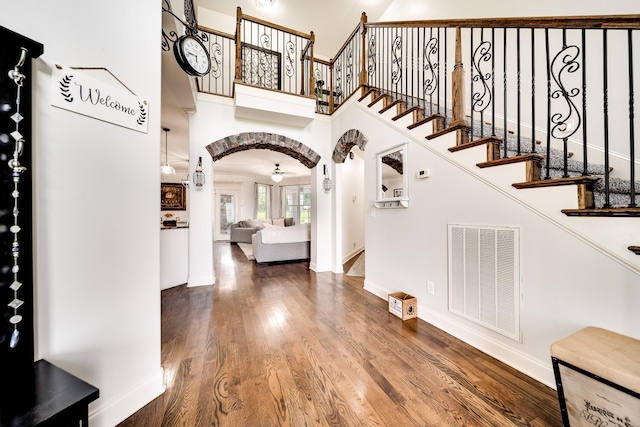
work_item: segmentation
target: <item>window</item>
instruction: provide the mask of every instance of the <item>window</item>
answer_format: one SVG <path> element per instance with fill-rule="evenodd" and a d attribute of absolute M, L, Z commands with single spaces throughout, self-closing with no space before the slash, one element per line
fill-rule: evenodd
<path fill-rule="evenodd" d="M 255 215 L 254 215 L 256 219 L 267 219 L 270 211 L 270 199 L 269 195 L 270 191 L 270 185 L 256 183 L 256 187 L 255 188 L 256 192 L 255 209 Z"/>
<path fill-rule="evenodd" d="M 298 224 L 311 221 L 311 192 L 310 185 L 300 185 L 296 186 L 284 186 L 284 209 L 285 217 L 290 217 L 294 218 L 295 223 Z"/>

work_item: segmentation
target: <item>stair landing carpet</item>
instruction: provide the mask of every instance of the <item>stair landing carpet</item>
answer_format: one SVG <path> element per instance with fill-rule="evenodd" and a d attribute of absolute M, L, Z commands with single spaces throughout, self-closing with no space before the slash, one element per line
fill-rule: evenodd
<path fill-rule="evenodd" d="M 358 257 L 347 273 L 347 276 L 364 277 L 365 277 L 365 261 L 364 250 Z"/>
<path fill-rule="evenodd" d="M 244 243 L 240 242 L 238 245 L 245 255 L 249 261 L 251 261 L 255 259 L 255 258 L 252 251 L 252 245 L 248 243 Z"/>

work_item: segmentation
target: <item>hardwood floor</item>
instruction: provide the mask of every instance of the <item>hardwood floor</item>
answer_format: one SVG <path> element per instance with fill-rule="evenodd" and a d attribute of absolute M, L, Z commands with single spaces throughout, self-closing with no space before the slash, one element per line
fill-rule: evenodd
<path fill-rule="evenodd" d="M 187 288 L 182 286 L 162 291 L 162 358 L 167 387 L 165 393 L 122 423 L 118 427 L 143 426 L 516 426 L 562 426 L 556 392 L 418 319 L 403 322 L 388 312 L 387 302 L 363 290 L 363 278 L 309 271 L 308 262 L 263 266 L 248 262 L 239 247 L 217 242 L 214 251 L 217 282 L 213 287 Z"/>

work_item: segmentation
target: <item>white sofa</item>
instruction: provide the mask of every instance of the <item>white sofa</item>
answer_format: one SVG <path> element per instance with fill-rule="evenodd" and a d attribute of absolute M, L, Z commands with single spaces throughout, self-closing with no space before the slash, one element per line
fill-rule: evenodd
<path fill-rule="evenodd" d="M 264 263 L 310 259 L 310 223 L 305 223 L 288 227 L 268 226 L 256 232 L 252 237 L 252 249 L 256 262 L 260 264 Z"/>

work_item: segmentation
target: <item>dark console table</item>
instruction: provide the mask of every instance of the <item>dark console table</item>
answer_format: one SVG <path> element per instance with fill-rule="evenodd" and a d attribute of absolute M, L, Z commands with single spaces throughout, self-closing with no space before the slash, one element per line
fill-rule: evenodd
<path fill-rule="evenodd" d="M 40 360 L 34 363 L 34 385 L 32 395 L 25 397 L 31 400 L 31 406 L 22 409 L 7 419 L 2 419 L 1 427 L 35 426 L 44 427 L 88 427 L 88 405 L 99 397 L 99 390 L 87 383 L 44 360 Z"/>

